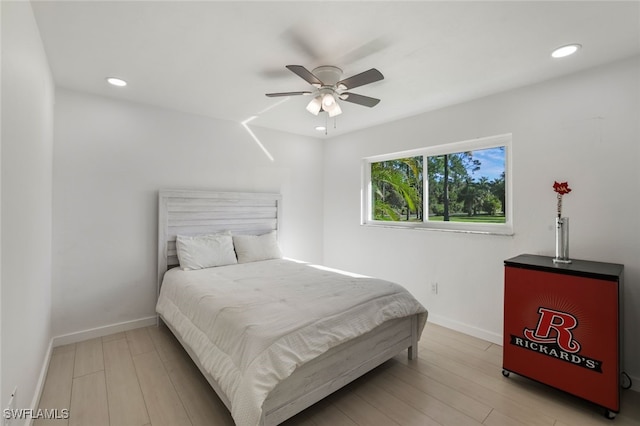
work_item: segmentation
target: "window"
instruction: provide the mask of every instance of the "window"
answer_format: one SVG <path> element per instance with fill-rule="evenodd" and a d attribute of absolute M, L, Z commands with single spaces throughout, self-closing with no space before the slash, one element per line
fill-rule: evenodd
<path fill-rule="evenodd" d="M 367 158 L 363 162 L 363 224 L 368 225 L 439 229 L 489 233 L 508 234 L 512 233 L 510 186 L 509 179 L 511 135 L 504 135 Z"/>
<path fill-rule="evenodd" d="M 372 194 L 372 217 L 376 220 L 405 221 L 422 221 L 423 213 L 422 207 L 423 203 L 423 156 L 418 156 L 376 162 L 372 162 L 370 166 Z"/>

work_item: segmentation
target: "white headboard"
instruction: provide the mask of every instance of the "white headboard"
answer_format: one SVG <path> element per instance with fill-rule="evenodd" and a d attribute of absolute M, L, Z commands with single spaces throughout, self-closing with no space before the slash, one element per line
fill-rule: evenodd
<path fill-rule="evenodd" d="M 214 233 L 224 231 L 230 231 L 236 234 L 260 234 L 280 229 L 281 194 L 271 193 L 217 192 L 186 190 L 163 190 L 159 192 L 158 253 L 158 292 L 162 282 L 162 278 L 169 267 L 178 265 L 178 261 L 175 243 L 177 235 L 190 235 Z"/>

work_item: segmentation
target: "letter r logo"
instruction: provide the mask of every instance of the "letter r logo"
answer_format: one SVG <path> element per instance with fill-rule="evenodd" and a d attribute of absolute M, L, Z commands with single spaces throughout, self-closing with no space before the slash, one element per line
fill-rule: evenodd
<path fill-rule="evenodd" d="M 523 333 L 525 337 L 532 341 L 543 343 L 557 343 L 560 348 L 570 353 L 574 353 L 579 352 L 581 347 L 579 343 L 573 339 L 572 331 L 578 324 L 577 318 L 571 314 L 546 308 L 541 307 L 537 310 L 540 316 L 535 330 L 525 328 Z"/>

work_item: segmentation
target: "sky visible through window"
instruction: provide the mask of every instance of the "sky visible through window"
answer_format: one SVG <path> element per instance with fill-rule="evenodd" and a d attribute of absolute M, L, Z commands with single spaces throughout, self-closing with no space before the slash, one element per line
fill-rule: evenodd
<path fill-rule="evenodd" d="M 489 180 L 500 179 L 501 175 L 505 172 L 505 153 L 503 147 L 498 147 L 494 148 L 491 148 L 473 151 L 473 158 L 480 161 L 480 169 L 474 172 L 473 173 L 473 177 L 477 179 L 481 177 L 485 177 Z"/>

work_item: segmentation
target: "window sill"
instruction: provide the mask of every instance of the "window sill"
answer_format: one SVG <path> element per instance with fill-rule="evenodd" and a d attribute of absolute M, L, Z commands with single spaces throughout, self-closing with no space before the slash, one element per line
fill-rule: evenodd
<path fill-rule="evenodd" d="M 500 229 L 490 229 L 490 227 L 484 227 L 480 229 L 475 227 L 471 228 L 463 225 L 462 226 L 446 227 L 434 226 L 433 224 L 413 223 L 399 223 L 379 221 L 381 222 L 374 221 L 370 222 L 361 223 L 361 226 L 377 228 L 384 228 L 401 229 L 423 231 L 434 231 L 455 233 L 474 234 L 511 237 L 515 235 L 511 227 L 507 225 L 498 225 Z"/>

